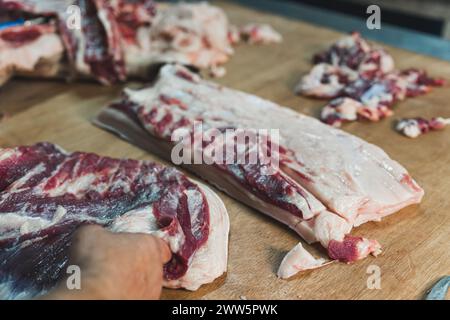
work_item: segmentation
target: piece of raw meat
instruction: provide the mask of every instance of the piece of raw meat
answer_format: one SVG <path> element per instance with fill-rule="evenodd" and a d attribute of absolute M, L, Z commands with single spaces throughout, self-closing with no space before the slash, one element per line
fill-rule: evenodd
<path fill-rule="evenodd" d="M 373 47 L 357 32 L 353 32 L 348 36 L 339 40 L 326 51 L 314 55 L 313 60 L 313 64 L 326 63 L 338 67 L 344 67 L 355 71 L 362 76 L 366 78 L 372 78 L 378 75 L 386 74 L 394 69 L 394 62 L 391 56 L 381 48 Z"/>
<path fill-rule="evenodd" d="M 64 54 L 64 48 L 59 36 L 57 34 L 54 25 L 48 24 L 43 25 L 16 26 L 5 29 L 0 29 L 0 86 L 16 73 L 21 75 L 32 74 L 42 77 L 54 77 L 59 73 L 60 69 L 59 61 L 61 60 Z"/>
<path fill-rule="evenodd" d="M 327 262 L 321 258 L 316 258 L 311 255 L 308 251 L 304 249 L 301 243 L 298 243 L 283 259 L 278 270 L 277 274 L 279 278 L 286 279 L 291 277 L 301 271 L 312 269 L 322 266 Z"/>
<path fill-rule="evenodd" d="M 67 264 L 67 249 L 70 244 L 72 232 L 81 224 L 98 224 L 117 232 L 139 232 L 151 234 L 161 238 L 168 243 L 173 254 L 172 260 L 164 267 L 165 286 L 171 288 L 185 288 L 193 291 L 203 284 L 211 282 L 226 271 L 229 223 L 226 209 L 218 196 L 205 186 L 192 181 L 175 169 L 147 161 L 116 159 L 81 152 L 69 153 L 50 143 L 42 143 L 31 146 L 0 149 L 0 297 L 5 298 L 18 298 L 31 297 L 52 288 L 63 272 Z"/>
<path fill-rule="evenodd" d="M 240 28 L 240 34 L 243 39 L 247 42 L 251 44 L 263 44 L 280 43 L 282 40 L 282 36 L 269 25 L 267 24 L 250 23 Z"/>
<path fill-rule="evenodd" d="M 298 84 L 295 89 L 296 93 L 307 96 L 325 99 L 334 98 L 341 95 L 345 87 L 350 83 L 358 79 L 358 73 L 355 71 L 345 67 L 340 67 L 325 63 L 319 63 L 313 67 L 309 74 L 305 75 Z"/>
<path fill-rule="evenodd" d="M 379 148 L 347 133 L 323 124 L 316 120 L 262 99 L 203 80 L 196 74 L 181 66 L 167 65 L 161 69 L 158 79 L 151 87 L 136 91 L 127 89 L 123 92 L 123 99 L 109 106 L 96 118 L 95 123 L 166 159 L 174 160 L 173 154 L 177 152 L 175 136 L 183 133 L 194 136 L 194 143 L 184 146 L 189 159 L 197 154 L 203 155 L 203 164 L 194 164 L 190 161 L 178 162 L 237 199 L 265 213 L 289 226 L 309 242 L 320 242 L 338 260 L 349 262 L 362 258 L 369 253 L 378 254 L 380 247 L 375 241 L 346 236 L 352 228 L 368 221 L 376 221 L 407 206 L 421 201 L 423 191 L 401 165 L 391 159 Z M 279 150 L 269 150 L 279 158 L 279 165 L 268 163 L 223 163 L 213 160 L 207 151 L 212 145 L 216 151 L 226 147 L 227 138 L 216 138 L 212 141 L 196 140 L 195 121 L 200 121 L 204 130 L 215 129 L 221 132 L 227 129 L 279 129 Z M 237 144 L 235 151 L 236 156 L 247 156 L 248 147 Z M 270 145 L 273 149 L 278 143 L 271 140 Z"/>
<path fill-rule="evenodd" d="M 6 15 L 12 18 L 21 17 L 27 19 L 34 17 L 43 17 L 54 22 L 59 27 L 58 34 L 64 44 L 66 53 L 69 59 L 70 64 L 79 76 L 86 77 L 93 77 L 105 84 L 110 84 L 125 80 L 127 76 L 135 76 L 132 71 L 138 69 L 132 64 L 140 62 L 131 61 L 128 70 L 126 64 L 126 51 L 129 45 L 134 44 L 138 33 L 149 28 L 155 13 L 154 1 L 150 0 L 116 0 L 112 1 L 100 0 L 63 0 L 59 1 L 45 0 L 0 0 L 0 9 L 5 11 Z M 67 9 L 71 6 L 76 6 L 80 11 L 79 26 L 71 24 L 74 20 L 72 15 L 77 14 Z M 146 72 L 140 70 L 140 75 Z M 144 68 L 149 66 L 140 65 Z"/>
<path fill-rule="evenodd" d="M 221 65 L 228 61 L 233 52 L 228 36 L 229 24 L 227 16 L 222 9 L 212 6 L 205 2 L 195 4 L 183 3 L 160 9 L 156 17 L 154 25 L 151 31 L 151 41 L 152 59 L 159 63 L 175 62 L 194 66 L 198 68 L 209 68 Z"/>
<path fill-rule="evenodd" d="M 443 85 L 443 81 L 439 79 L 432 79 L 423 71 L 413 69 L 409 69 L 401 72 L 392 72 L 382 76 L 373 79 L 363 78 L 359 78 L 340 89 L 339 97 L 331 101 L 322 109 L 321 116 L 321 120 L 326 123 L 335 126 L 339 126 L 344 122 L 353 121 L 359 119 L 365 119 L 371 121 L 378 121 L 386 117 L 393 115 L 393 107 L 396 102 L 405 100 L 408 97 L 413 97 L 428 93 L 432 86 L 439 86 Z"/>
<path fill-rule="evenodd" d="M 425 134 L 431 131 L 442 130 L 448 125 L 450 125 L 450 118 L 448 119 L 440 117 L 433 118 L 429 120 L 420 117 L 418 118 L 402 119 L 397 122 L 396 129 L 397 131 L 410 138 L 415 138 L 423 134 Z"/>
<path fill-rule="evenodd" d="M 371 121 L 378 121 L 393 114 L 392 108 L 396 102 L 402 101 L 408 97 L 412 97 L 428 93 L 435 86 L 441 86 L 445 83 L 443 79 L 434 79 L 428 76 L 425 71 L 414 69 L 399 71 L 394 70 L 393 58 L 382 49 L 372 47 L 357 33 L 352 33 L 351 35 L 338 41 L 327 50 L 314 56 L 315 65 L 309 73 L 303 77 L 295 89 L 296 93 L 306 96 L 325 99 L 332 99 L 321 111 L 321 120 L 326 123 L 338 127 L 343 123 L 363 119 Z"/>

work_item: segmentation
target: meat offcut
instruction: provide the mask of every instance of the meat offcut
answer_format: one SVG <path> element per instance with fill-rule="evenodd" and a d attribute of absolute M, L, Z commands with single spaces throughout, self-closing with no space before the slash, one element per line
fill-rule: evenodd
<path fill-rule="evenodd" d="M 396 102 L 404 100 L 408 97 L 413 97 L 428 93 L 432 87 L 444 85 L 444 80 L 431 78 L 423 70 L 411 69 L 400 71 L 394 70 L 394 59 L 382 48 L 373 47 L 356 32 L 350 35 L 338 41 L 325 51 L 314 56 L 313 61 L 315 65 L 309 73 L 303 77 L 295 89 L 296 93 L 306 96 L 324 99 L 333 99 L 322 110 L 320 118 L 323 122 L 338 127 L 343 123 L 363 119 L 371 121 L 378 121 L 393 114 L 393 106 Z"/>

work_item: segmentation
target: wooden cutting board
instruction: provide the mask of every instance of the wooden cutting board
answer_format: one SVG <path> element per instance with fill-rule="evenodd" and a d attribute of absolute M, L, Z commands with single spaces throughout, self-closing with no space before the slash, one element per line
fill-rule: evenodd
<path fill-rule="evenodd" d="M 218 192 L 226 205 L 231 221 L 228 273 L 211 284 L 204 286 L 195 292 L 180 290 L 164 290 L 162 298 L 187 299 L 400 299 L 419 299 L 442 276 L 450 274 L 450 128 L 442 132 L 432 133 L 411 141 L 392 130 L 395 118 L 413 116 L 439 116 L 450 117 L 450 91 L 448 87 L 435 90 L 428 95 L 400 103 L 396 106 L 395 116 L 379 123 L 356 123 L 345 125 L 343 129 L 380 146 L 393 158 L 403 164 L 426 191 L 426 196 L 420 205 L 407 208 L 377 223 L 368 223 L 354 230 L 354 234 L 378 239 L 384 248 L 383 254 L 376 258 L 369 258 L 350 265 L 335 263 L 314 271 L 304 272 L 287 281 L 277 279 L 276 271 L 284 255 L 299 241 L 299 237 L 284 226 Z M 0 89 L 0 111 L 8 113 L 10 117 L 0 124 L 0 146 L 31 144 L 40 141 L 51 141 L 71 151 L 79 150 L 95 152 L 107 156 L 161 160 L 92 125 L 90 121 L 108 101 L 118 96 L 121 87 L 104 87 L 94 83 L 78 83 L 68 84 L 55 82 L 14 80 Z M 247 9 L 234 4 L 219 2 L 234 22 L 239 25 L 249 22 L 268 22 L 283 34 L 284 41 L 282 45 L 260 46 L 239 45 L 230 63 L 226 65 L 228 74 L 217 82 L 266 98 L 304 113 L 315 116 L 325 102 L 298 97 L 293 94 L 293 88 L 303 73 L 310 69 L 310 59 L 313 53 L 325 48 L 342 35 L 331 30 Z M 427 69 L 432 75 L 450 78 L 450 63 L 389 47 L 399 68 L 414 67 Z M 367 267 L 377 265 L 381 271 L 381 289 L 367 289 Z"/>

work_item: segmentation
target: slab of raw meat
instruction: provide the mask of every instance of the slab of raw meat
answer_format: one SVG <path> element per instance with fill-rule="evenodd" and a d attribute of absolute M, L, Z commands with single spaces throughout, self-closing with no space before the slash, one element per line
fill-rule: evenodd
<path fill-rule="evenodd" d="M 82 152 L 68 153 L 57 146 L 47 143 L 41 143 L 32 146 L 0 149 L 0 297 L 5 298 L 31 297 L 52 288 L 64 271 L 67 264 L 67 249 L 70 244 L 72 232 L 81 224 L 98 224 L 117 232 L 139 232 L 152 234 L 165 240 L 169 245 L 173 254 L 172 260 L 164 267 L 165 286 L 171 288 L 186 288 L 194 291 L 201 285 L 212 281 L 226 271 L 229 222 L 226 210 L 220 199 L 208 188 L 192 181 L 175 169 L 147 161 L 115 159 Z"/>
<path fill-rule="evenodd" d="M 31 17 L 44 17 L 55 22 L 59 27 L 58 35 L 64 43 L 66 52 L 72 67 L 80 75 L 86 77 L 93 77 L 105 84 L 110 84 L 125 80 L 127 75 L 126 58 L 126 44 L 131 43 L 138 32 L 150 26 L 155 12 L 154 2 L 150 0 L 116 0 L 112 1 L 100 0 L 63 0 L 59 1 L 45 0 L 0 0 L 0 9 L 4 10 L 10 17 L 23 17 L 27 19 Z M 81 16 L 81 29 L 69 23 L 73 18 L 67 8 L 72 5 L 78 6 Z"/>
<path fill-rule="evenodd" d="M 339 126 L 344 122 L 354 121 L 358 119 L 365 119 L 371 121 L 378 121 L 393 114 L 392 108 L 395 103 L 409 97 L 413 97 L 427 93 L 435 86 L 443 86 L 444 80 L 440 79 L 434 79 L 428 76 L 425 71 L 414 69 L 399 71 L 394 70 L 394 62 L 391 56 L 382 49 L 371 47 L 357 32 L 338 41 L 327 50 L 314 56 L 315 65 L 309 73 L 303 77 L 295 89 L 296 93 L 317 98 L 332 99 L 321 111 L 321 121 L 334 126 Z"/>
<path fill-rule="evenodd" d="M 433 118 L 429 120 L 420 117 L 418 118 L 402 119 L 397 123 L 396 128 L 397 131 L 410 138 L 415 138 L 423 134 L 425 134 L 431 131 L 442 130 L 448 125 L 450 125 L 450 119 L 447 119 L 440 117 Z"/>
<path fill-rule="evenodd" d="M 348 262 L 361 258 L 371 252 L 379 253 L 379 246 L 376 242 L 346 236 L 352 228 L 368 221 L 376 221 L 407 206 L 421 201 L 423 191 L 401 165 L 391 159 L 379 148 L 347 133 L 323 124 L 316 120 L 257 97 L 202 80 L 199 76 L 180 66 L 166 65 L 162 69 L 157 80 L 152 87 L 135 91 L 126 89 L 122 100 L 112 104 L 99 115 L 95 122 L 99 125 L 166 159 L 172 159 L 173 137 L 184 132 L 195 136 L 194 122 L 200 120 L 205 130 L 213 128 L 222 131 L 227 128 L 246 129 L 279 129 L 280 141 L 278 150 L 279 166 L 267 164 L 223 164 L 214 161 L 210 164 L 182 164 L 233 197 L 267 214 L 291 227 L 309 242 L 320 241 L 336 259 Z M 226 140 L 216 139 L 208 142 L 203 141 L 185 147 L 192 149 L 191 154 L 203 153 L 204 159 L 211 160 L 201 147 L 222 146 Z M 246 155 L 247 148 L 237 147 L 236 155 Z"/>

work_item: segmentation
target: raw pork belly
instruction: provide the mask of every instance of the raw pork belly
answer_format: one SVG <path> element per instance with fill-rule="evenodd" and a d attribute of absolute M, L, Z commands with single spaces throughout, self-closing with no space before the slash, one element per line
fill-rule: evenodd
<path fill-rule="evenodd" d="M 193 182 L 174 168 L 166 167 L 147 161 L 113 159 L 89 153 L 68 153 L 57 146 L 47 143 L 41 143 L 32 146 L 0 149 L 0 298 L 28 298 L 52 288 L 65 269 L 67 262 L 67 251 L 73 231 L 82 224 L 98 224 L 118 232 L 139 232 L 152 234 L 165 240 L 169 245 L 173 254 L 172 260 L 164 267 L 165 286 L 171 288 L 186 288 L 193 291 L 203 284 L 211 282 L 226 271 L 229 223 L 226 209 L 218 196 L 205 186 Z"/>
<path fill-rule="evenodd" d="M 267 214 L 291 227 L 309 243 L 320 242 L 328 251 L 331 258 L 347 262 L 355 261 L 371 253 L 378 254 L 380 247 L 376 241 L 348 236 L 352 228 L 368 221 L 376 221 L 404 207 L 421 201 L 423 191 L 401 165 L 391 159 L 379 148 L 347 133 L 323 124 L 316 120 L 252 95 L 223 87 L 214 83 L 202 80 L 199 76 L 180 66 L 166 65 L 161 69 L 159 77 L 152 87 L 136 91 L 125 89 L 123 99 L 109 106 L 96 119 L 97 124 L 116 133 L 138 145 L 167 159 L 171 158 L 172 146 L 171 135 L 185 131 L 193 135 L 193 121 L 201 121 L 205 130 L 213 128 L 220 130 L 227 128 L 250 129 L 280 129 L 279 166 L 264 164 L 203 164 L 185 165 L 197 174 L 237 199 Z M 209 146 L 204 141 L 200 144 L 194 144 L 192 154 L 199 152 L 208 157 L 201 146 Z M 224 140 L 217 139 L 210 143 L 219 144 Z"/>
<path fill-rule="evenodd" d="M 408 97 L 412 97 L 424 94 L 430 91 L 432 86 L 443 86 L 444 80 L 430 78 L 423 70 L 410 69 L 399 71 L 394 70 L 394 61 L 390 55 L 380 48 L 373 48 L 357 33 L 352 33 L 351 35 L 338 41 L 327 50 L 314 56 L 313 60 L 315 64 L 309 74 L 305 75 L 295 89 L 297 93 L 308 96 L 325 99 L 334 99 L 325 106 L 321 113 L 321 120 L 329 125 L 339 126 L 344 122 L 366 119 L 372 121 L 378 121 L 393 114 L 392 108 L 395 103 Z"/>

